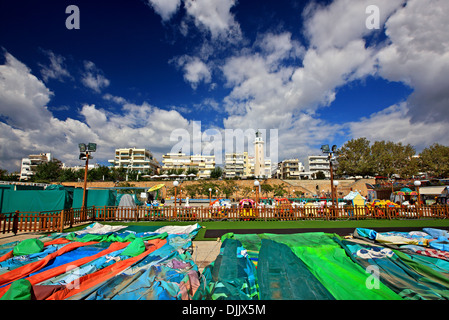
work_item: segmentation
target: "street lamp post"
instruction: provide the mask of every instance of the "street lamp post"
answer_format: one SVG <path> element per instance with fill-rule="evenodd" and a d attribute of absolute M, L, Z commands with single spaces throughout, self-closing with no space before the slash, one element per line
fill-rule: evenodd
<path fill-rule="evenodd" d="M 173 183 L 173 184 L 175 188 L 174 197 L 175 197 L 174 200 L 175 218 L 176 218 L 177 214 L 177 187 L 179 183 L 176 179 Z"/>
<path fill-rule="evenodd" d="M 176 209 L 177 201 L 177 187 L 179 183 L 176 179 L 173 183 L 173 184 L 175 188 L 174 197 L 175 197 L 174 201 L 174 205 Z"/>
<path fill-rule="evenodd" d="M 257 180 L 255 180 L 254 183 L 254 185 L 256 189 L 256 207 L 258 206 L 259 202 L 259 190 L 260 182 Z"/>
<path fill-rule="evenodd" d="M 336 213 L 338 216 L 338 208 L 339 210 L 338 203 L 338 197 L 337 188 L 339 184 L 339 181 L 335 180 L 334 182 L 333 180 L 333 186 L 335 190 L 334 191 L 336 198 L 336 211 L 337 209 Z"/>
<path fill-rule="evenodd" d="M 418 196 L 417 203 L 418 213 L 420 216 L 421 209 L 420 211 L 421 207 L 420 195 L 420 191 L 419 187 L 421 186 L 421 181 L 417 180 L 413 182 L 415 183 L 414 184 L 417 190 Z"/>

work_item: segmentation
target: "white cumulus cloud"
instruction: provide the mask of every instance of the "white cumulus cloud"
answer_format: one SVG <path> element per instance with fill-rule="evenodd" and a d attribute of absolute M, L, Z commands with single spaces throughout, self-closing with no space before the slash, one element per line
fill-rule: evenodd
<path fill-rule="evenodd" d="M 193 89 L 196 89 L 200 82 L 210 83 L 212 75 L 210 70 L 206 63 L 202 61 L 197 57 L 192 57 L 185 55 L 175 59 L 175 60 L 178 67 L 182 68 L 184 75 L 184 79 L 191 85 Z"/>
<path fill-rule="evenodd" d="M 40 72 L 44 81 L 46 82 L 50 79 L 55 79 L 63 82 L 65 78 L 73 79 L 66 67 L 64 63 L 65 59 L 63 56 L 56 54 L 50 50 L 44 50 L 44 52 L 48 57 L 50 61 L 50 65 L 39 64 L 41 68 Z"/>
<path fill-rule="evenodd" d="M 110 100 L 120 105 L 119 111 L 111 112 L 86 103 L 78 113 L 82 121 L 70 117 L 63 121 L 54 117 L 52 113 L 45 106 L 51 99 L 53 94 L 40 79 L 33 75 L 28 67 L 6 51 L 4 65 L 0 65 L 0 167 L 10 171 L 19 170 L 20 160 L 32 153 L 49 152 L 53 153 L 54 157 L 70 165 L 80 164 L 78 157 L 78 143 L 85 142 L 95 142 L 98 146 L 97 151 L 94 155 L 96 160 L 107 160 L 112 158 L 115 148 L 136 146 L 149 148 L 160 159 L 162 154 L 171 148 L 173 144 L 169 139 L 172 131 L 181 128 L 187 129 L 191 123 L 175 110 L 164 110 L 151 105 L 145 102 L 139 105 L 128 103 L 126 99 L 108 94 L 104 97 L 106 101 Z"/>
<path fill-rule="evenodd" d="M 194 19 L 195 26 L 200 29 L 204 29 L 208 31 L 214 39 L 224 37 L 230 40 L 240 39 L 241 35 L 240 27 L 230 10 L 236 4 L 236 0 L 184 0 L 184 4 L 188 15 Z"/>
<path fill-rule="evenodd" d="M 110 85 L 110 81 L 105 77 L 103 73 L 93 62 L 89 61 L 84 62 L 85 71 L 81 80 L 84 85 L 98 93 L 100 93 L 102 89 L 106 88 Z"/>
<path fill-rule="evenodd" d="M 178 10 L 180 6 L 181 2 L 181 0 L 148 0 L 148 4 L 155 10 L 155 12 L 159 14 L 164 21 L 168 21 Z"/>

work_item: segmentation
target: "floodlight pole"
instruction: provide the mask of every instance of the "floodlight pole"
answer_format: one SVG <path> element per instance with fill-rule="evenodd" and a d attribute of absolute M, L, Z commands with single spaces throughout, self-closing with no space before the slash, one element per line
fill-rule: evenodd
<path fill-rule="evenodd" d="M 88 167 L 89 155 L 89 151 L 86 151 L 86 159 L 85 168 L 84 179 L 83 194 L 83 198 L 82 207 L 85 208 L 86 208 L 86 196 L 87 178 Z"/>
<path fill-rule="evenodd" d="M 329 156 L 330 171 L 331 187 L 331 191 L 332 205 L 336 204 L 334 202 L 335 197 L 334 188 L 333 172 L 332 157 L 332 153 L 330 153 Z"/>
<path fill-rule="evenodd" d="M 321 148 L 322 152 L 324 153 L 328 153 L 329 165 L 330 170 L 331 194 L 332 202 L 331 211 L 334 211 L 335 201 L 335 196 L 333 180 L 333 172 L 332 157 L 334 152 L 336 152 L 336 145 L 332 146 L 331 150 L 328 145 L 323 145 Z"/>

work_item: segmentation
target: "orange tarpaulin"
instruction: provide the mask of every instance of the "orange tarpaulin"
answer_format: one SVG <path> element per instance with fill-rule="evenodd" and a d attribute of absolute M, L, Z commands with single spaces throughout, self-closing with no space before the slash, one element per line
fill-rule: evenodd
<path fill-rule="evenodd" d="M 13 252 L 13 250 L 10 251 L 2 256 L 0 258 L 0 262 L 2 262 L 9 259 L 14 257 Z"/>
<path fill-rule="evenodd" d="M 166 239 L 155 239 L 148 241 L 149 246 L 144 252 L 137 256 L 124 260 L 119 261 L 107 267 L 93 273 L 83 276 L 76 280 L 76 286 L 74 282 L 67 284 L 65 288 L 56 292 L 47 298 L 46 300 L 63 300 L 89 289 L 100 284 L 125 270 L 125 269 L 139 261 L 154 251 L 160 248 L 166 243 Z"/>
<path fill-rule="evenodd" d="M 33 262 L 10 271 L 4 274 L 0 278 L 0 286 L 22 278 L 41 269 L 47 265 L 47 263 L 56 257 L 73 250 L 79 247 L 99 243 L 95 241 L 91 241 L 93 242 L 88 242 L 84 243 L 78 242 L 70 243 L 56 251 L 48 255 L 44 258 L 38 261 Z"/>
<path fill-rule="evenodd" d="M 115 251 L 125 248 L 130 242 L 123 243 L 119 242 L 111 244 L 108 248 L 92 256 L 85 257 L 48 270 L 42 272 L 29 277 L 26 279 L 33 285 L 34 285 L 59 275 L 67 271 L 69 266 L 72 267 L 78 267 L 96 259 L 100 257 Z M 1 298 L 8 289 L 9 289 L 10 285 L 0 288 L 0 296 Z"/>

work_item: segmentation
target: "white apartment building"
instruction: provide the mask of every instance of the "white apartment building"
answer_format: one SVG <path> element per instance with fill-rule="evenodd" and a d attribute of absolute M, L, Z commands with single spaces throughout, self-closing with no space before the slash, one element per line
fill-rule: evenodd
<path fill-rule="evenodd" d="M 115 150 L 115 155 L 114 159 L 107 161 L 110 163 L 116 168 L 122 167 L 126 168 L 130 170 L 135 170 L 143 172 L 149 171 L 148 172 L 156 173 L 158 168 L 161 166 L 150 151 L 144 148 L 139 148 L 133 147 L 131 148 L 121 148 Z"/>
<path fill-rule="evenodd" d="M 247 152 L 242 153 L 225 153 L 225 163 L 224 172 L 226 178 L 232 178 L 236 177 L 241 178 L 246 178 L 250 177 L 255 176 L 255 168 L 256 158 L 252 156 L 248 156 Z M 271 178 L 272 176 L 271 159 L 264 159 L 264 163 L 259 167 L 259 175 L 256 176 L 262 178 Z"/>
<path fill-rule="evenodd" d="M 330 168 L 329 163 L 328 156 L 324 155 L 319 155 L 321 156 L 310 156 L 308 157 L 309 167 L 309 172 L 312 174 L 322 171 L 325 174 L 326 178 L 330 178 Z"/>
<path fill-rule="evenodd" d="M 170 153 L 163 155 L 163 161 L 162 171 L 165 172 L 175 169 L 177 170 L 181 169 L 186 173 L 190 168 L 198 170 L 197 178 L 210 178 L 211 173 L 215 168 L 215 156 L 195 155 L 187 155 L 184 153 L 178 152 L 180 153 Z"/>
<path fill-rule="evenodd" d="M 38 165 L 45 162 L 49 162 L 53 160 L 51 153 L 42 153 L 38 154 L 32 154 L 27 157 L 29 158 L 22 158 L 20 176 L 20 180 L 29 180 L 34 174 L 34 170 L 37 166 Z"/>
<path fill-rule="evenodd" d="M 225 153 L 225 165 L 224 170 L 226 178 L 243 177 L 248 176 L 250 171 L 248 157 L 248 152 L 242 153 Z"/>
<path fill-rule="evenodd" d="M 303 166 L 302 162 L 299 161 L 299 159 L 287 159 L 285 160 L 284 160 L 278 164 L 278 173 L 277 171 L 278 178 L 283 179 L 300 179 L 301 175 L 305 170 L 304 166 Z"/>
<path fill-rule="evenodd" d="M 210 178 L 212 172 L 215 168 L 215 156 L 196 155 L 192 155 L 191 158 L 191 167 L 199 169 L 198 170 L 198 178 Z"/>
<path fill-rule="evenodd" d="M 263 172 L 264 174 L 264 178 L 271 178 L 272 176 L 272 164 L 271 159 L 265 159 L 264 162 L 264 168 Z"/>

